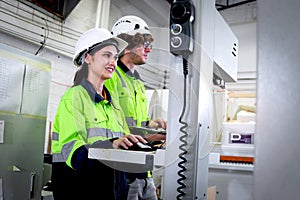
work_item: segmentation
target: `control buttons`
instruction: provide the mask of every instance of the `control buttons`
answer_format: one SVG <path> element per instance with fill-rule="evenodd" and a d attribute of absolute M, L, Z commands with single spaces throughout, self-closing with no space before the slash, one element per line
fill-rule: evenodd
<path fill-rule="evenodd" d="M 182 31 L 182 26 L 179 24 L 172 24 L 171 27 L 171 32 L 173 35 L 177 35 L 181 33 Z"/>
<path fill-rule="evenodd" d="M 173 48 L 177 48 L 181 46 L 182 42 L 182 39 L 181 38 L 177 36 L 173 36 L 172 38 L 171 36 L 171 45 Z"/>

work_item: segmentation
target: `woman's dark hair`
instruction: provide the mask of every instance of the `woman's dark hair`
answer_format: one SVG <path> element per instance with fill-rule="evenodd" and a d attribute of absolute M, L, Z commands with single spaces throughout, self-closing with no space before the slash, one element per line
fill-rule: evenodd
<path fill-rule="evenodd" d="M 80 68 L 76 71 L 73 81 L 73 85 L 72 87 L 79 85 L 80 85 L 80 84 L 82 80 L 87 78 L 88 74 L 88 64 L 84 62 Z"/>

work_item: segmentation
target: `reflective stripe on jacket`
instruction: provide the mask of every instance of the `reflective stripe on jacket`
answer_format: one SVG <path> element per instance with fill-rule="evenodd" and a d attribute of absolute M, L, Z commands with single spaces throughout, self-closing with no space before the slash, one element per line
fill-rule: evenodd
<path fill-rule="evenodd" d="M 113 138 L 120 137 L 125 134 L 129 134 L 129 130 L 125 120 L 124 115 L 120 107 L 117 103 L 111 102 L 108 100 L 104 100 L 100 95 L 96 94 L 90 83 L 86 79 L 80 85 L 73 87 L 66 91 L 61 100 L 57 110 L 53 125 L 52 136 L 52 146 L 53 162 L 66 162 L 71 168 L 71 158 L 76 149 L 84 145 L 90 145 L 97 141 L 101 140 L 101 141 Z M 109 92 L 107 91 L 109 97 L 110 98 Z"/>
<path fill-rule="evenodd" d="M 114 98 L 119 98 L 119 103 L 122 108 L 126 118 L 127 126 L 146 126 L 146 124 L 150 118 L 148 114 L 148 101 L 147 97 L 145 93 L 145 87 L 142 81 L 134 77 L 130 71 L 124 72 L 118 65 L 116 70 L 111 79 L 105 80 L 105 85 L 108 89 Z"/>

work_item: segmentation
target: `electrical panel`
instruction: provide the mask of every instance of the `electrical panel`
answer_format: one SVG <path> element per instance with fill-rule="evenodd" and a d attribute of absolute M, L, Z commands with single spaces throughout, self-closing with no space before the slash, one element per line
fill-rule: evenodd
<path fill-rule="evenodd" d="M 75 7 L 80 1 L 81 0 L 17 0 L 47 15 L 50 13 L 62 20 L 65 20 L 67 17 Z"/>
<path fill-rule="evenodd" d="M 215 14 L 215 22 L 214 57 L 214 69 L 213 71 L 215 75 L 226 82 L 236 82 L 237 80 L 238 57 L 238 40 L 228 25 L 218 11 L 216 9 Z"/>

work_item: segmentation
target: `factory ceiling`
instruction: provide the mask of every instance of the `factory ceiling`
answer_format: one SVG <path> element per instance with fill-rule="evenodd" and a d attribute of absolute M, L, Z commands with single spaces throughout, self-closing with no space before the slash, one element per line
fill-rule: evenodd
<path fill-rule="evenodd" d="M 255 0 L 216 0 L 215 3 L 217 10 L 223 10 L 234 7 L 249 3 L 257 1 Z M 165 0 L 171 4 L 174 0 Z"/>
<path fill-rule="evenodd" d="M 239 0 L 241 1 L 233 0 L 216 0 L 216 3 L 215 3 L 217 10 L 224 10 L 230 8 L 236 7 L 241 5 L 257 1 L 255 0 Z"/>

